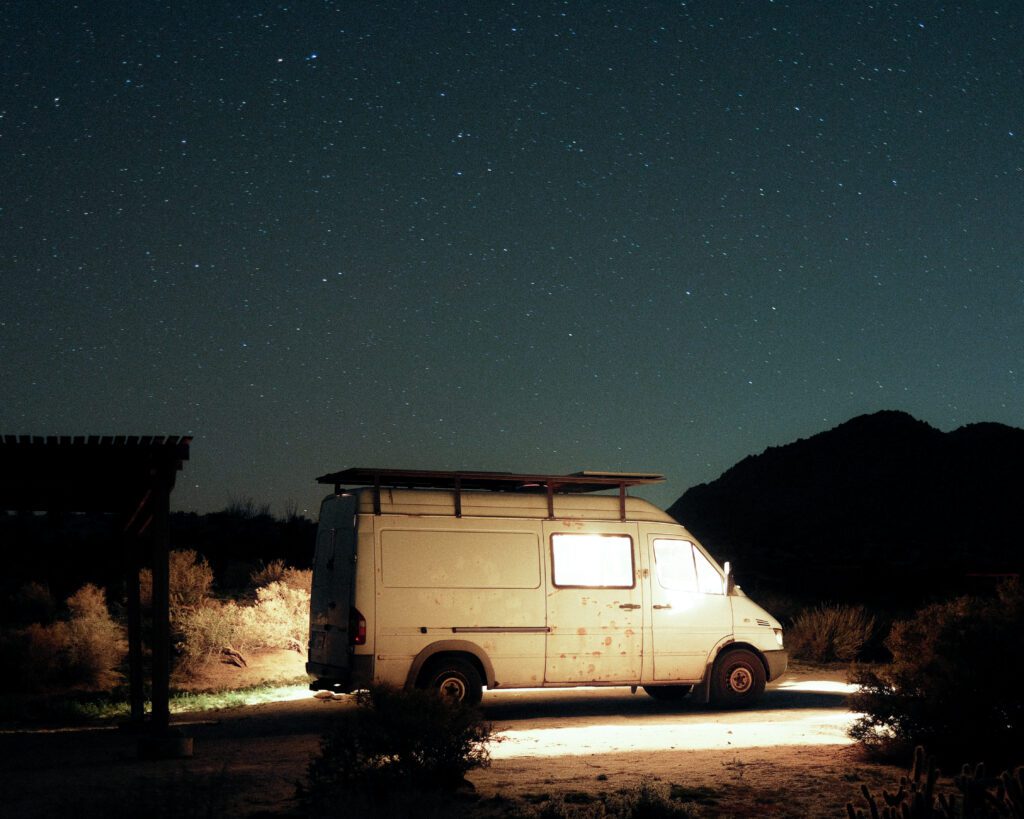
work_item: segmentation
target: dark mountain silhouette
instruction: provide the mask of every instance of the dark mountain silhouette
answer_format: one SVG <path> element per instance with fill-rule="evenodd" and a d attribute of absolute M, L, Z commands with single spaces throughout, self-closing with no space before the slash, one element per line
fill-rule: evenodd
<path fill-rule="evenodd" d="M 809 601 L 827 600 L 871 603 L 898 610 L 967 590 L 983 575 L 1021 572 L 1023 537 L 1019 518 L 1024 496 L 1024 430 L 995 423 L 977 423 L 946 434 L 902 412 L 885 411 L 855 418 L 831 430 L 746 458 L 713 482 L 692 487 L 667 510 L 686 525 L 719 560 L 732 560 L 738 581 L 748 593 L 781 593 Z"/>

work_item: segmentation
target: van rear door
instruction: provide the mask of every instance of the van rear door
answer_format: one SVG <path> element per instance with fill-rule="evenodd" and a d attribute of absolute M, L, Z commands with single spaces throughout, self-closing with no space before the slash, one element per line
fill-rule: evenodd
<path fill-rule="evenodd" d="M 353 495 L 337 495 L 326 498 L 321 505 L 314 561 L 310 615 L 310 638 L 307 671 L 322 683 L 313 687 L 347 683 L 351 667 L 352 639 L 350 635 L 356 551 L 356 519 L 358 498 Z"/>

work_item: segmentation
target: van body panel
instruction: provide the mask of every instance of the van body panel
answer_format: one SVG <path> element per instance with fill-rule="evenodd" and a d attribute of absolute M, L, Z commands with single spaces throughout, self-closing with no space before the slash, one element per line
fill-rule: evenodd
<path fill-rule="evenodd" d="M 454 639 L 474 648 L 491 680 L 514 686 L 540 685 L 543 680 L 544 640 L 547 626 L 543 589 L 544 582 L 540 522 L 521 519 L 422 516 L 387 513 L 383 510 L 376 520 L 376 638 L 380 647 L 376 655 L 378 680 L 403 685 L 418 658 L 453 649 L 444 645 Z"/>

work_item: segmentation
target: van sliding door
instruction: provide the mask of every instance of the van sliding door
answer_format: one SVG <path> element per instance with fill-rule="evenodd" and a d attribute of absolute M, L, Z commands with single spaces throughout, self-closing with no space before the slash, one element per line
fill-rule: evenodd
<path fill-rule="evenodd" d="M 616 523 L 587 523 L 585 533 L 575 521 L 553 521 L 544 523 L 548 567 L 547 605 L 549 629 L 546 642 L 545 680 L 552 683 L 637 682 L 641 675 L 643 620 L 642 591 L 639 582 L 638 539 L 635 525 Z"/>

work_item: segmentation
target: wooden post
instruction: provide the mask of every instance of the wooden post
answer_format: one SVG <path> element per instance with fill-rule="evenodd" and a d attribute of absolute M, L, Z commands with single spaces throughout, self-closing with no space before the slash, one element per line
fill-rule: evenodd
<path fill-rule="evenodd" d="M 119 527 L 125 575 L 128 629 L 130 722 L 134 726 L 142 725 L 144 717 L 143 667 L 142 646 L 142 630 L 140 592 L 139 539 L 128 528 L 128 522 L 123 522 Z"/>
<path fill-rule="evenodd" d="M 152 580 L 153 636 L 152 689 L 152 729 L 155 734 L 166 734 L 169 723 L 170 626 L 169 611 L 169 487 L 157 476 L 157 485 L 153 487 L 151 498 L 153 517 L 152 529 L 153 557 Z"/>

